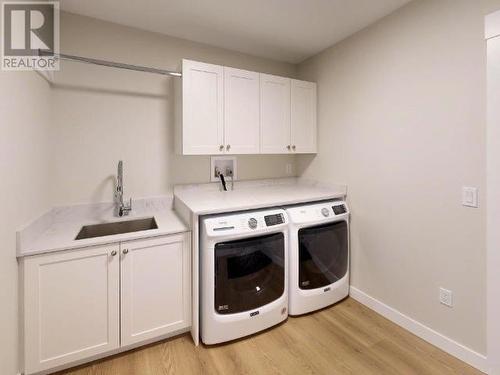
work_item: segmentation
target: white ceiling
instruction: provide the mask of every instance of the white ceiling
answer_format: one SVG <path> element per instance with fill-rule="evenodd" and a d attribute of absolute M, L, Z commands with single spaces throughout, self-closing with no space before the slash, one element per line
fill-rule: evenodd
<path fill-rule="evenodd" d="M 129 26 L 173 36 L 262 57 L 293 63 L 298 63 L 371 24 L 409 2 L 411 0 L 196 0 L 65 0 L 60 2 L 63 10 Z"/>

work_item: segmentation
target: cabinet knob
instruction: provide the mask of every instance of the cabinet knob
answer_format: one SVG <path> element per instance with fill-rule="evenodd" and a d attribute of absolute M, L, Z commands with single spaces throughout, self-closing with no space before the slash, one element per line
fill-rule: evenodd
<path fill-rule="evenodd" d="M 111 256 L 116 256 L 117 254 L 117 253 L 114 249 L 111 253 Z"/>
<path fill-rule="evenodd" d="M 295 145 L 292 145 L 292 148 L 295 152 L 296 146 Z"/>
<path fill-rule="evenodd" d="M 226 148 L 226 150 L 229 150 L 231 146 L 229 145 L 227 145 Z"/>
<path fill-rule="evenodd" d="M 291 149 L 291 145 L 287 145 L 286 147 L 289 151 Z"/>
<path fill-rule="evenodd" d="M 123 254 L 128 254 L 129 250 L 128 249 L 124 249 L 123 252 Z"/>
<path fill-rule="evenodd" d="M 223 151 L 224 147 L 223 145 L 220 145 L 219 148 L 220 151 Z"/>

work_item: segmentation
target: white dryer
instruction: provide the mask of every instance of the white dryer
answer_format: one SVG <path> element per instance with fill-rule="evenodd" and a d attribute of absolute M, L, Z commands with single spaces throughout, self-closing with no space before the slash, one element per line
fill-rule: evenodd
<path fill-rule="evenodd" d="M 348 296 L 349 289 L 349 211 L 345 201 L 329 201 L 325 202 L 290 207 L 286 209 L 290 222 L 289 275 L 289 315 L 299 315 L 314 311 L 328 306 Z"/>
<path fill-rule="evenodd" d="M 288 221 L 285 211 L 281 209 L 267 210 L 210 216 L 201 219 L 200 251 L 201 331 L 202 341 L 206 344 L 215 344 L 235 339 L 258 332 L 279 323 L 288 317 Z"/>

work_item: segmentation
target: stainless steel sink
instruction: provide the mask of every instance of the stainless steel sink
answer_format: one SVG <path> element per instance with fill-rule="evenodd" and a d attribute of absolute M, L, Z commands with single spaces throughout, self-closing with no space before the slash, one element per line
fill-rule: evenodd
<path fill-rule="evenodd" d="M 158 227 L 154 217 L 149 218 L 115 222 L 91 225 L 83 226 L 74 240 L 78 240 L 106 236 L 148 230 L 157 229 Z"/>

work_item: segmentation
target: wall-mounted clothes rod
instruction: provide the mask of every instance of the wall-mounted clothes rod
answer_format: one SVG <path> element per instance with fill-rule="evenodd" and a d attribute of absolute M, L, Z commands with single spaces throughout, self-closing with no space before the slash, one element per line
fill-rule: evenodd
<path fill-rule="evenodd" d="M 43 50 L 39 50 L 39 56 L 53 56 L 62 60 L 72 61 L 103 66 L 121 69 L 123 69 L 144 72 L 156 74 L 166 75 L 176 77 L 182 77 L 182 73 L 178 72 L 154 68 L 121 63 L 89 58 L 71 55 L 63 54 L 56 54 L 51 51 Z"/>

